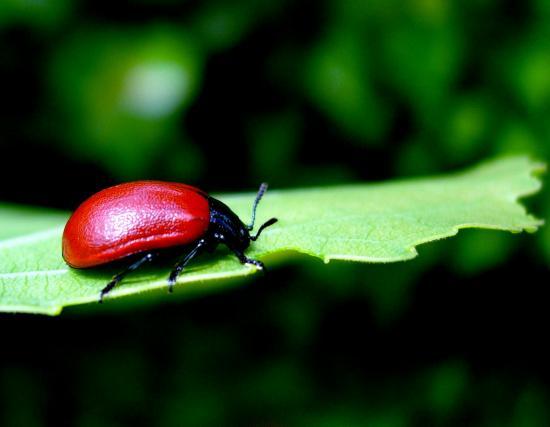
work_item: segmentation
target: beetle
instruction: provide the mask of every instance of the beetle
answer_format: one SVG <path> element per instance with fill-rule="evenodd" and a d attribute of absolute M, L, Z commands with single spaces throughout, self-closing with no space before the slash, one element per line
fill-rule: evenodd
<path fill-rule="evenodd" d="M 168 278 L 168 288 L 171 293 L 178 276 L 192 259 L 205 251 L 213 252 L 219 244 L 224 244 L 234 253 L 242 264 L 251 264 L 264 271 L 264 263 L 248 257 L 244 253 L 252 241 L 256 241 L 264 229 L 278 222 L 274 217 L 262 224 L 255 235 L 250 234 L 254 227 L 257 206 L 267 189 L 267 183 L 261 184 L 253 204 L 251 222 L 246 226 L 227 205 L 197 188 L 185 184 L 159 181 L 134 181 L 107 188 L 91 196 L 80 205 L 70 217 L 64 229 L 62 240 L 62 257 L 70 267 L 80 269 L 91 268 L 129 258 L 135 258 L 127 268 L 114 276 L 100 292 L 99 303 L 129 273 L 156 258 L 162 249 L 186 245 L 190 249 L 175 265 Z"/>

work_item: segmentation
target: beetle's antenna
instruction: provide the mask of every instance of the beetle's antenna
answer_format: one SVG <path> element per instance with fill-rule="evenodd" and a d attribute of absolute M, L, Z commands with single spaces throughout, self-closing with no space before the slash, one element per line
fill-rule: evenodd
<path fill-rule="evenodd" d="M 260 186 L 253 205 L 252 214 L 251 224 L 247 226 L 248 230 L 252 230 L 254 226 L 256 214 L 256 210 L 259 203 L 265 192 L 267 191 L 268 185 L 267 183 L 262 183 Z"/>
<path fill-rule="evenodd" d="M 268 227 L 272 225 L 278 221 L 278 219 L 276 218 L 271 218 L 271 219 L 267 221 L 262 225 L 261 226 L 255 236 L 251 236 L 250 238 L 252 241 L 256 241 L 260 235 L 263 230 Z"/>

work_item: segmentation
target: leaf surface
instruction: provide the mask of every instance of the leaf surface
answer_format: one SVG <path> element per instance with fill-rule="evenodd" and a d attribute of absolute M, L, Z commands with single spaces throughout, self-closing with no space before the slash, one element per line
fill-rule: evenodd
<path fill-rule="evenodd" d="M 455 235 L 462 228 L 472 227 L 519 232 L 525 230 L 533 232 L 543 223 L 532 216 L 517 202 L 520 197 L 535 193 L 541 185 L 534 173 L 542 171 L 544 166 L 521 156 L 488 162 L 467 171 L 443 176 L 390 182 L 292 190 L 270 191 L 259 206 L 257 225 L 273 216 L 280 218 L 277 224 L 265 230 L 260 239 L 252 244 L 247 253 L 250 257 L 270 260 L 279 255 L 287 255 L 298 252 L 321 258 L 326 262 L 334 259 L 368 262 L 393 262 L 411 259 L 417 255 L 415 247 L 420 244 Z M 99 292 L 117 270 L 110 268 L 74 270 L 67 267 L 61 257 L 61 235 L 68 213 L 42 211 L 10 206 L 0 206 L 0 311 L 57 314 L 66 306 L 97 301 Z M 254 267 L 240 265 L 233 255 L 223 250 L 195 261 L 179 278 L 175 292 L 202 292 L 225 279 L 255 273 Z M 170 265 L 158 265 L 133 273 L 109 294 L 109 298 L 165 288 Z M 247 223 L 254 194 L 219 195 L 227 203 Z"/>

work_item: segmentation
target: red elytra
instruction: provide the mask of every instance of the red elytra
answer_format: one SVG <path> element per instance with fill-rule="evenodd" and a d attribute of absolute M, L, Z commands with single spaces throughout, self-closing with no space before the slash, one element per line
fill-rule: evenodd
<path fill-rule="evenodd" d="M 137 253 L 191 243 L 204 235 L 209 225 L 210 211 L 207 195 L 199 189 L 184 184 L 156 181 L 137 181 L 111 187 L 96 193 L 80 205 L 70 218 L 64 230 L 62 242 L 63 259 L 73 268 L 88 268 L 115 261 Z"/>

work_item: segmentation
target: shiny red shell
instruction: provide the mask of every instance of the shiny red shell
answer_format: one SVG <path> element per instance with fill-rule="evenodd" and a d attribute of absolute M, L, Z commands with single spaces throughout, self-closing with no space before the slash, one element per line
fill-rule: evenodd
<path fill-rule="evenodd" d="M 65 227 L 62 242 L 63 259 L 71 266 L 77 268 L 87 268 L 111 262 L 139 252 L 188 244 L 204 235 L 208 227 L 210 219 L 209 205 L 206 194 L 200 190 L 184 184 L 155 181 L 137 181 L 111 187 L 96 193 L 81 204 L 70 218 Z"/>

